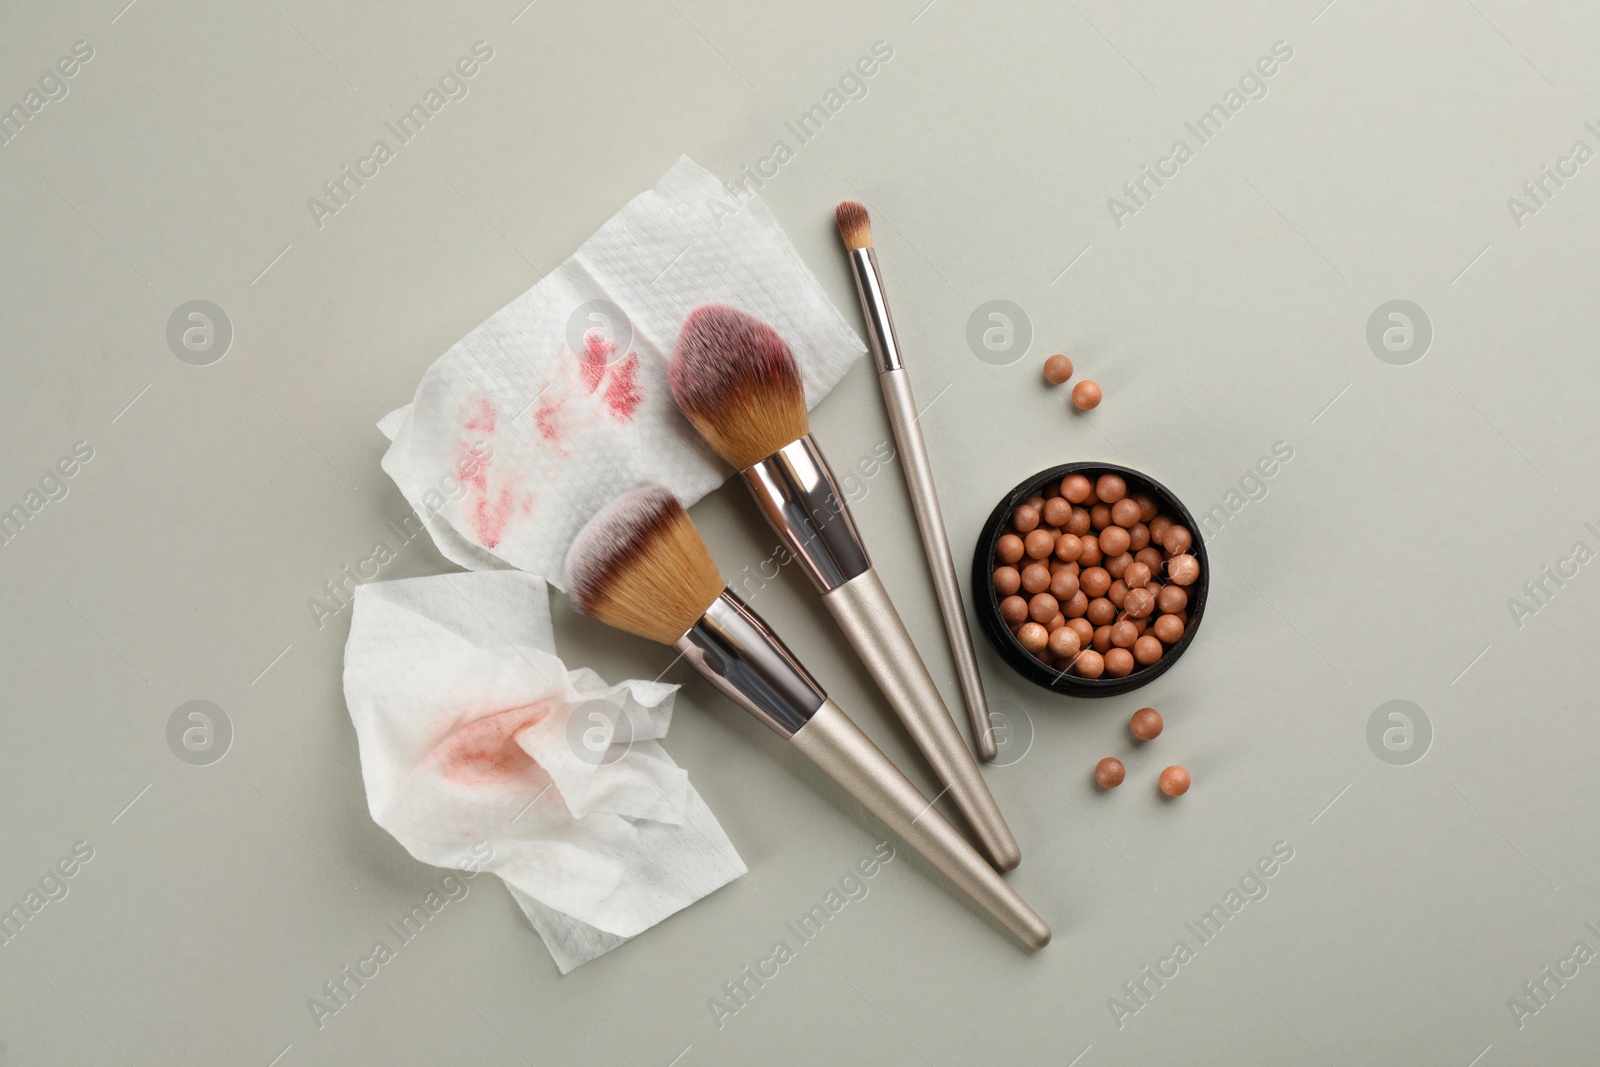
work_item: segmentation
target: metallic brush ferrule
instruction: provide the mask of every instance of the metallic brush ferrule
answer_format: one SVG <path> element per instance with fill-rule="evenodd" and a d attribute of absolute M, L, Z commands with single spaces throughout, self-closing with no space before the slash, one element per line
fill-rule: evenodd
<path fill-rule="evenodd" d="M 729 590 L 725 590 L 700 619 L 674 645 L 692 665 L 719 689 L 787 740 L 800 730 L 827 699 L 824 691 L 762 619 Z"/>
<path fill-rule="evenodd" d="M 851 250 L 848 254 L 867 330 L 868 340 L 880 374 L 903 367 L 892 317 L 877 265 L 874 248 L 869 247 Z"/>
<path fill-rule="evenodd" d="M 871 563 L 851 515 L 824 456 L 808 434 L 741 472 L 769 523 L 798 560 L 820 592 L 827 593 L 869 569 Z"/>

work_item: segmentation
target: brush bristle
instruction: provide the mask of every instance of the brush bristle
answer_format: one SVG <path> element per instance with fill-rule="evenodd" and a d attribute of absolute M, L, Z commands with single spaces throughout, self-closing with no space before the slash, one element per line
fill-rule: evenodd
<path fill-rule="evenodd" d="M 865 205 L 858 201 L 848 200 L 839 203 L 836 209 L 836 223 L 847 250 L 854 250 L 873 247 L 870 216 Z"/>
<path fill-rule="evenodd" d="M 622 494 L 599 511 L 579 533 L 568 551 L 565 564 L 570 598 L 580 612 L 611 626 L 670 646 L 699 620 L 723 591 L 724 583 L 706 544 L 676 496 L 661 487 L 649 486 Z"/>
<path fill-rule="evenodd" d="M 692 311 L 682 327 L 670 365 L 669 380 L 677 405 L 709 444 L 734 468 L 743 470 L 810 432 L 802 382 L 788 346 L 771 326 L 733 307 L 707 304 Z"/>

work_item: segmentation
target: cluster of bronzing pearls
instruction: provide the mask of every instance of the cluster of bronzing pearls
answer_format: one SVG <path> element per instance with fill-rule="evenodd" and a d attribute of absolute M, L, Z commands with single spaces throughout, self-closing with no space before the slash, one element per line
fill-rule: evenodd
<path fill-rule="evenodd" d="M 1200 563 L 1191 553 L 1192 531 L 1161 512 L 1155 498 L 1141 492 L 1130 495 L 1124 477 L 1107 471 L 1093 480 L 1081 473 L 1071 474 L 1020 504 L 996 544 L 993 577 L 1001 617 L 1024 649 L 1050 667 L 1085 678 L 1122 677 L 1154 664 L 1185 635 L 1188 625 L 1189 588 L 1200 578 Z"/>

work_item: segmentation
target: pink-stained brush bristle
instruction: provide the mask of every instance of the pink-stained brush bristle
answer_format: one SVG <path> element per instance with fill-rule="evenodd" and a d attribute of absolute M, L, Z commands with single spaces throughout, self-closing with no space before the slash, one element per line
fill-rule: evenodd
<path fill-rule="evenodd" d="M 699 307 L 688 316 L 680 332 L 669 369 L 669 383 L 678 406 L 709 444 L 735 468 L 745 469 L 809 432 L 803 383 L 787 343 L 770 325 L 736 308 L 716 304 Z"/>

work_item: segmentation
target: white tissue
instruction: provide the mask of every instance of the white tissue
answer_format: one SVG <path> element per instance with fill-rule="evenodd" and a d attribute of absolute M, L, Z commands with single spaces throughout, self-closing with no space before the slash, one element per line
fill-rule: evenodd
<path fill-rule="evenodd" d="M 503 879 L 565 974 L 743 874 L 747 869 L 717 821 L 658 740 L 667 732 L 676 685 L 632 680 L 609 686 L 588 669 L 568 670 L 554 652 L 544 581 L 511 569 L 366 584 L 357 588 L 344 666 L 345 697 L 357 734 L 371 816 L 421 862 L 457 867 L 469 853 Z"/>
<path fill-rule="evenodd" d="M 721 483 L 729 471 L 695 434 L 673 404 L 667 381 L 667 364 L 681 324 L 693 307 L 712 302 L 732 304 L 768 322 L 789 342 L 804 380 L 808 407 L 821 399 L 865 350 L 859 338 L 834 307 L 764 204 L 753 196 L 736 200 L 712 175 L 682 157 L 654 187 L 628 203 L 558 268 L 452 346 L 425 374 L 411 403 L 379 423 L 392 443 L 381 464 L 416 510 L 425 517 L 442 553 L 465 568 L 482 569 L 509 565 L 548 577 L 561 587 L 565 551 L 576 533 L 599 508 L 624 491 L 653 483 L 671 490 L 688 506 Z"/>

